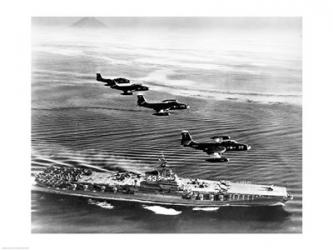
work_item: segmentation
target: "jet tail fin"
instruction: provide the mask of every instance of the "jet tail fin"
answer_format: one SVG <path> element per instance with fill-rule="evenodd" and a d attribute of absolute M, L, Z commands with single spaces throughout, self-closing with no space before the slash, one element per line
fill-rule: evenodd
<path fill-rule="evenodd" d="M 96 80 L 101 82 L 105 82 L 106 84 L 106 85 L 110 86 L 114 86 L 115 84 L 115 82 L 114 81 L 110 79 L 106 79 L 102 77 L 100 73 L 96 73 Z"/>
<path fill-rule="evenodd" d="M 144 95 L 138 95 L 137 98 L 137 104 L 140 106 L 146 103 L 146 101 L 144 97 L 142 96 Z"/>
<path fill-rule="evenodd" d="M 99 81 L 104 81 L 105 80 L 101 75 L 100 73 L 96 73 L 96 80 Z"/>
<path fill-rule="evenodd" d="M 191 136 L 189 132 L 185 130 L 181 132 L 182 137 L 181 141 L 181 145 L 185 146 L 189 146 L 193 141 Z"/>

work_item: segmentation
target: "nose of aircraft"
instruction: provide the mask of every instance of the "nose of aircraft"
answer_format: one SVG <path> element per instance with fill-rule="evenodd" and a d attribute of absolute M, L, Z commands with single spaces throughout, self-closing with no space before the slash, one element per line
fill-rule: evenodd
<path fill-rule="evenodd" d="M 180 107 L 182 109 L 186 109 L 190 108 L 190 106 L 185 104 L 181 104 Z"/>
<path fill-rule="evenodd" d="M 251 146 L 250 145 L 246 145 L 246 149 L 249 150 L 251 149 Z"/>

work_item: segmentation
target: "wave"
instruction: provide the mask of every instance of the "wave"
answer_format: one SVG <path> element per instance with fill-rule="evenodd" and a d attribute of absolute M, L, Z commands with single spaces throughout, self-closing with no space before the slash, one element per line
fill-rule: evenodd
<path fill-rule="evenodd" d="M 174 71 L 168 70 L 162 69 L 164 70 L 157 70 L 151 73 L 147 76 L 142 78 L 136 79 L 146 82 L 150 86 L 154 86 L 150 89 L 157 91 L 166 92 L 176 95 L 187 96 L 197 98 L 234 101 L 243 102 L 255 102 L 269 104 L 283 103 L 297 105 L 302 105 L 302 95 L 295 92 L 293 93 L 288 92 L 284 93 L 280 93 L 252 91 L 247 91 L 231 90 L 233 91 L 220 90 L 220 86 L 213 87 L 209 87 L 205 84 L 199 83 L 191 80 L 183 79 L 170 79 L 169 75 L 172 75 Z"/>
<path fill-rule="evenodd" d="M 176 112 L 165 119 L 153 116 L 151 110 L 144 110 L 140 112 L 112 111 L 114 110 L 76 108 L 72 109 L 41 109 L 33 109 L 32 114 L 32 169 L 45 167 L 51 164 L 66 164 L 66 166 L 80 166 L 99 167 L 103 169 L 125 169 L 129 171 L 142 173 L 155 167 L 162 150 L 170 166 L 178 176 L 185 177 L 219 180 L 223 179 L 234 181 L 248 180 L 254 183 L 286 186 L 295 199 L 287 204 L 286 209 L 293 211 L 293 217 L 301 217 L 302 205 L 302 141 L 301 112 L 299 108 L 280 105 L 273 106 L 227 102 L 212 102 L 200 99 L 190 98 L 184 98 L 186 103 L 192 106 L 189 112 Z M 180 133 L 181 129 L 188 129 L 195 140 L 202 141 L 208 140 L 212 135 L 223 134 L 228 135 L 237 141 L 246 143 L 252 146 L 251 150 L 244 152 L 226 152 L 225 156 L 230 159 L 230 163 L 209 163 L 204 160 L 208 157 L 204 152 L 182 147 L 180 143 Z M 125 107 L 134 110 L 136 104 L 120 97 L 107 99 L 109 107 Z M 160 97 L 160 93 L 151 92 L 148 99 L 156 100 Z M 218 212 L 203 212 L 213 216 Z M 156 211 L 160 213 L 171 211 Z M 201 213 L 194 210 L 193 213 Z"/>
<path fill-rule="evenodd" d="M 298 83 L 300 74 L 299 70 L 295 69 L 296 73 L 290 73 L 291 69 L 281 69 L 281 66 L 270 66 L 272 69 L 252 63 L 245 66 L 241 63 L 231 63 L 225 62 L 207 64 L 199 61 L 188 62 L 173 58 L 169 59 L 167 55 L 162 58 L 154 58 L 139 54 L 138 55 L 129 53 L 127 48 L 123 51 L 109 51 L 109 54 L 104 52 L 104 48 L 96 48 L 92 47 L 84 53 L 79 49 L 80 53 L 82 53 L 91 60 L 97 60 L 96 64 L 109 64 L 115 68 L 113 77 L 126 77 L 130 79 L 134 82 L 143 82 L 149 84 L 152 90 L 170 93 L 175 95 L 188 96 L 199 98 L 245 102 L 254 102 L 270 104 L 281 103 L 300 105 L 302 104 L 302 95 L 299 90 L 291 94 L 289 88 L 299 89 L 302 83 Z M 62 85 L 69 86 L 77 86 L 85 83 L 89 84 L 93 81 L 96 68 L 94 69 L 87 69 L 89 74 L 79 68 L 71 69 L 65 69 L 59 66 L 57 70 L 34 69 L 33 73 L 36 79 L 42 79 L 42 82 L 46 83 L 51 81 L 58 86 Z M 46 52 L 59 53 L 58 57 L 62 58 L 66 55 L 70 55 L 75 58 L 71 60 L 81 60 L 79 54 L 73 52 L 71 46 L 68 51 L 61 47 L 59 52 L 57 46 L 44 47 L 38 49 Z M 283 75 L 283 84 L 279 83 L 280 78 L 273 82 L 268 77 L 267 82 L 262 77 L 260 72 L 265 70 L 265 74 L 273 73 L 279 74 Z M 142 72 L 138 75 L 145 75 L 140 77 L 130 77 L 133 71 Z M 268 89 L 273 90 L 273 93 L 268 93 L 264 91 Z M 230 75 L 239 77 L 233 77 L 230 81 L 229 76 Z M 277 91 L 281 89 L 280 93 L 274 93 L 275 89 Z M 220 90 L 234 88 L 230 91 Z M 244 78 L 248 84 L 244 86 Z M 131 61 L 125 58 L 131 56 Z M 180 74 L 182 79 L 176 79 Z M 238 78 L 242 83 L 238 85 Z M 256 83 L 254 79 L 259 78 Z M 119 55 L 116 53 L 124 53 Z M 63 81 L 64 77 L 67 81 Z M 241 91 L 245 89 L 249 91 Z"/>
<path fill-rule="evenodd" d="M 182 211 L 178 211 L 172 208 L 168 208 L 160 206 L 148 206 L 144 205 L 143 208 L 151 211 L 155 213 L 155 214 L 164 215 L 178 215 L 182 213 Z"/>

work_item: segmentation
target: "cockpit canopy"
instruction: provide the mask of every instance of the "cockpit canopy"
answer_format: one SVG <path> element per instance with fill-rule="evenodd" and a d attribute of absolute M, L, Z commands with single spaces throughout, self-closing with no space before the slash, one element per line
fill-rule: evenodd
<path fill-rule="evenodd" d="M 232 144 L 230 145 L 237 144 L 239 143 L 235 140 L 226 140 L 225 143 Z"/>
<path fill-rule="evenodd" d="M 165 103 L 177 102 L 177 100 L 175 99 L 168 99 L 166 100 L 161 101 Z"/>
<path fill-rule="evenodd" d="M 211 139 L 216 140 L 218 139 L 223 140 L 230 140 L 230 136 L 221 135 L 217 135 L 212 137 L 211 138 Z"/>
<path fill-rule="evenodd" d="M 112 79 L 117 83 L 130 83 L 130 80 L 129 80 L 125 78 L 114 78 L 116 79 Z"/>

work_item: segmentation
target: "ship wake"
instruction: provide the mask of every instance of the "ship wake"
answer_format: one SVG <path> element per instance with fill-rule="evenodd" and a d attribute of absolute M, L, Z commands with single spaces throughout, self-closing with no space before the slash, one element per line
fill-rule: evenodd
<path fill-rule="evenodd" d="M 151 211 L 155 213 L 155 214 L 162 215 L 178 215 L 182 213 L 182 211 L 179 211 L 172 208 L 168 208 L 160 206 L 148 206 L 144 205 L 143 208 Z"/>
<path fill-rule="evenodd" d="M 212 211 L 216 211 L 220 208 L 218 207 L 195 207 L 191 210 L 198 211 L 209 211 L 207 212 Z"/>
<path fill-rule="evenodd" d="M 68 167 L 83 167 L 93 169 L 99 171 L 107 172 L 115 170 L 118 171 L 126 171 L 135 173 L 139 174 L 143 174 L 147 171 L 153 170 L 153 167 L 148 164 L 144 164 L 138 160 L 127 159 L 123 157 L 113 155 L 108 153 L 104 151 L 90 150 L 74 151 L 61 146 L 58 147 L 53 145 L 51 146 L 40 148 L 34 147 L 32 151 L 32 170 L 44 169 L 46 167 L 53 165 Z"/>
<path fill-rule="evenodd" d="M 91 199 L 89 199 L 88 202 L 88 204 L 96 205 L 96 206 L 106 209 L 112 209 L 115 207 L 112 204 L 106 201 L 99 201 Z"/>

